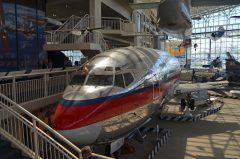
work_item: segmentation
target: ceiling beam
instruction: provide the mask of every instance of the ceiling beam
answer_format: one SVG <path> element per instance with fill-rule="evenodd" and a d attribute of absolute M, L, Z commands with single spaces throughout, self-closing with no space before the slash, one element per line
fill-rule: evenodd
<path fill-rule="evenodd" d="M 64 4 L 68 4 L 76 2 L 78 2 L 78 0 L 67 0 L 69 1 L 63 0 L 53 0 L 49 1 L 51 0 L 47 0 L 47 5 L 57 5 Z M 87 1 L 87 3 L 88 3 L 88 2 Z"/>
<path fill-rule="evenodd" d="M 149 9 L 158 8 L 158 7 L 160 3 L 158 2 L 152 2 L 150 3 L 133 3 L 129 4 L 132 9 Z"/>
<path fill-rule="evenodd" d="M 217 6 L 232 5 L 238 5 L 240 4 L 240 0 L 192 0 L 191 2 L 191 6 L 194 7 L 210 6 Z"/>

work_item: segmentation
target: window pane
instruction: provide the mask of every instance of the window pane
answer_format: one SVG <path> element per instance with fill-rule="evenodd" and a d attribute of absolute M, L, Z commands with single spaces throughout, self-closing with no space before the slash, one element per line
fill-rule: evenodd
<path fill-rule="evenodd" d="M 124 76 L 124 78 L 126 86 L 127 86 L 133 82 L 134 80 L 134 79 L 131 73 L 125 73 Z"/>
<path fill-rule="evenodd" d="M 111 75 L 89 75 L 88 80 L 86 84 L 86 85 L 95 86 L 108 86 L 113 84 L 113 76 Z"/>
<path fill-rule="evenodd" d="M 72 79 L 70 83 L 70 85 L 83 85 L 84 81 L 85 81 L 85 77 L 87 76 L 83 75 L 75 75 Z"/>
<path fill-rule="evenodd" d="M 115 75 L 115 86 L 124 88 L 125 87 L 124 84 L 122 75 L 121 74 L 119 75 Z"/>

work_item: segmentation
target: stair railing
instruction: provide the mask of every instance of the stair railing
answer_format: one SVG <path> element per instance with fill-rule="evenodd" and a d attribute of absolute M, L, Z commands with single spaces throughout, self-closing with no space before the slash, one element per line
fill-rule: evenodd
<path fill-rule="evenodd" d="M 57 44 L 62 43 L 65 39 L 70 34 L 70 30 L 74 30 L 73 29 L 79 22 L 80 20 L 81 22 L 82 18 L 74 15 L 72 15 L 69 19 L 65 21 L 63 25 L 58 28 L 57 30 L 51 31 L 46 32 L 46 44 Z"/>
<path fill-rule="evenodd" d="M 97 30 L 93 31 L 94 35 L 94 38 L 97 40 L 95 40 L 97 44 L 99 44 L 101 47 L 103 51 L 105 51 L 109 49 L 107 44 L 104 38 L 102 33 L 99 31 L 95 31 Z"/>
<path fill-rule="evenodd" d="M 19 105 L 0 93 L 0 134 L 9 140 L 31 158 L 40 159 L 46 159 L 44 158 L 53 159 L 82 159 L 81 150 L 49 126 L 32 114 L 23 108 Z M 110 159 L 109 157 L 101 156 L 103 155 L 94 154 L 92 155 L 102 159 Z M 20 115 L 24 113 L 24 116 Z"/>
<path fill-rule="evenodd" d="M 89 28 L 90 24 L 90 18 L 88 14 L 87 14 L 85 15 L 84 15 L 72 29 L 73 30 L 77 30 Z"/>
<path fill-rule="evenodd" d="M 64 30 L 68 30 L 73 28 L 79 21 L 80 19 L 81 21 L 81 17 L 80 17 L 73 15 L 72 16 L 68 18 L 69 19 L 65 21 L 62 26 L 59 27 L 56 31 Z"/>

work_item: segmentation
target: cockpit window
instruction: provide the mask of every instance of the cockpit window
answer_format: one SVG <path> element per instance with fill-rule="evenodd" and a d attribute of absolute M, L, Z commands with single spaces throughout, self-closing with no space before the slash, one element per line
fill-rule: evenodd
<path fill-rule="evenodd" d="M 130 85 L 134 80 L 134 79 L 131 73 L 124 73 L 123 76 L 124 74 L 124 78 L 126 86 Z"/>
<path fill-rule="evenodd" d="M 119 75 L 115 75 L 115 82 L 114 86 L 124 88 L 125 87 L 122 74 L 117 74 Z"/>
<path fill-rule="evenodd" d="M 71 81 L 70 80 L 70 85 L 83 85 L 86 77 L 86 75 L 74 75 Z"/>
<path fill-rule="evenodd" d="M 93 86 L 106 86 L 113 85 L 113 75 L 89 75 L 88 79 L 86 83 L 86 85 Z"/>

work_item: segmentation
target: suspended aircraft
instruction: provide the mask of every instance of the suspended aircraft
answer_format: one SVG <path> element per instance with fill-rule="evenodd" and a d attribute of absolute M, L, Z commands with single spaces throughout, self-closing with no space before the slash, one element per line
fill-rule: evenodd
<path fill-rule="evenodd" d="M 179 38 L 188 38 L 191 34 L 191 29 L 192 25 L 191 18 L 191 7 L 213 6 L 235 5 L 236 5 L 240 4 L 240 0 L 220 0 L 222 1 L 216 0 L 160 0 L 159 2 L 141 3 L 133 3 L 129 5 L 134 9 L 152 9 L 156 8 L 157 10 L 157 19 L 155 23 L 156 23 L 160 31 L 162 31 L 174 37 Z"/>

